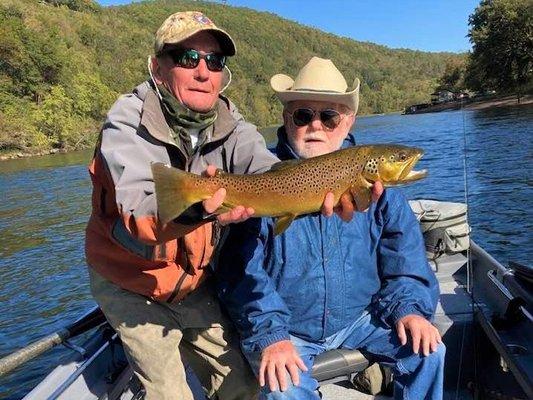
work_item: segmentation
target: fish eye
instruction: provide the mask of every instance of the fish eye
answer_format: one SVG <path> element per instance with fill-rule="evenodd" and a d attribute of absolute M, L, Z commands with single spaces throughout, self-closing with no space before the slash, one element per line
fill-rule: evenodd
<path fill-rule="evenodd" d="M 398 156 L 398 159 L 403 162 L 404 161 L 407 159 L 407 154 L 404 152 L 400 152 Z"/>

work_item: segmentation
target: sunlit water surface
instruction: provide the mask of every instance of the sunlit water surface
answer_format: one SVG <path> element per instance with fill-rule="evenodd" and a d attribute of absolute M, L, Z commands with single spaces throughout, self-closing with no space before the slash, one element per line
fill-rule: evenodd
<path fill-rule="evenodd" d="M 94 303 L 90 297 L 83 248 L 84 230 L 90 211 L 90 182 L 86 166 L 92 152 L 87 152 L 0 162 L 0 183 L 2 198 L 0 207 L 0 357 L 56 330 L 84 313 Z M 465 202 L 465 186 L 468 190 L 469 216 L 474 239 L 505 265 L 510 260 L 531 264 L 533 252 L 531 236 L 532 216 L 532 185 L 531 174 L 533 127 L 533 106 L 522 106 L 481 111 L 463 111 L 416 115 L 391 115 L 362 117 L 357 120 L 356 129 L 358 143 L 401 143 L 421 147 L 427 152 L 418 165 L 430 171 L 429 178 L 405 188 L 407 196 Z M 17 399 L 23 396 L 69 352 L 60 346 L 21 368 L 14 374 L 0 379 L 0 398 Z M 465 185 L 465 162 L 467 181 Z"/>

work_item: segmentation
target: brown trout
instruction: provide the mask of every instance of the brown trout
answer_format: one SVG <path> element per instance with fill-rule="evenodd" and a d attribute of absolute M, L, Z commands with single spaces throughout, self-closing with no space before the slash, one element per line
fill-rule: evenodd
<path fill-rule="evenodd" d="M 253 208 L 257 217 L 267 216 L 276 217 L 275 234 L 281 233 L 289 226 L 296 216 L 319 211 L 327 193 L 333 192 L 336 204 L 345 192 L 352 194 L 357 211 L 367 210 L 371 202 L 371 186 L 376 181 L 381 181 L 385 187 L 400 185 L 419 180 L 427 175 L 426 170 L 414 171 L 413 168 L 423 154 L 422 149 L 399 145 L 376 144 L 355 146 L 304 160 L 291 160 L 277 163 L 267 172 L 260 174 L 238 175 L 219 172 L 213 177 L 205 177 L 183 171 L 161 163 L 152 163 L 152 169 L 160 219 L 164 224 L 177 217 L 191 205 L 209 198 L 220 188 L 227 189 L 224 204 L 216 213 L 221 213 L 239 205 Z"/>

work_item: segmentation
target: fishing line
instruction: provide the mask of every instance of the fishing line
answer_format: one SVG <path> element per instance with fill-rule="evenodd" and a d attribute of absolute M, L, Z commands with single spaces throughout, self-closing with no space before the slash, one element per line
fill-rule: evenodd
<path fill-rule="evenodd" d="M 474 372 L 474 385 L 475 387 L 478 375 L 477 372 L 477 342 L 475 336 L 475 327 L 474 314 L 475 316 L 473 273 L 472 269 L 470 245 L 469 245 L 466 251 L 467 262 L 466 279 L 466 289 L 470 296 L 471 301 L 470 301 L 472 321 L 473 348 L 474 360 L 473 364 Z M 464 193 L 464 199 L 466 206 L 466 212 L 465 216 L 468 229 L 469 239 L 472 231 L 469 219 L 469 190 L 467 168 L 467 144 L 468 146 L 466 131 L 466 127 L 464 105 L 464 100 L 461 96 L 461 110 L 463 133 L 463 171 Z M 456 400 L 458 399 L 460 382 L 463 363 L 463 354 L 466 332 L 466 323 L 464 324 L 462 333 L 461 346 L 459 368 L 456 387 Z"/>
<path fill-rule="evenodd" d="M 469 213 L 468 190 L 468 185 L 467 162 L 467 143 L 466 128 L 464 106 L 463 102 L 463 98 L 461 98 L 461 108 L 463 131 L 463 171 L 464 193 L 464 199 L 466 206 L 466 212 L 465 217 L 468 228 L 469 234 L 469 241 L 471 230 L 469 220 Z M 470 253 L 470 247 L 469 245 L 466 251 L 467 259 L 467 280 L 466 284 L 467 288 L 467 292 L 473 296 L 473 284 L 471 288 L 470 276 L 472 272 L 471 270 Z"/>
<path fill-rule="evenodd" d="M 457 400 L 459 397 L 459 389 L 462 371 L 463 357 L 464 346 L 466 333 L 466 325 L 464 322 L 463 324 L 460 354 L 459 366 L 456 385 L 456 390 L 455 399 Z"/>

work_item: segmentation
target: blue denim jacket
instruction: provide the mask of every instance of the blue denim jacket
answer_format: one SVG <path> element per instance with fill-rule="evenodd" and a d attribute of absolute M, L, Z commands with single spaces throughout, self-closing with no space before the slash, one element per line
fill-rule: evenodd
<path fill-rule="evenodd" d="M 379 201 L 371 206 L 367 212 L 356 213 L 351 222 L 343 222 L 337 215 L 327 218 L 318 213 L 297 217 L 283 234 L 273 237 L 273 220 L 269 218 L 251 219 L 244 223 L 232 225 L 226 233 L 224 244 L 220 250 L 216 272 L 220 297 L 240 333 L 243 347 L 248 351 L 260 351 L 272 343 L 289 338 L 289 334 L 311 341 L 320 341 L 345 327 L 359 317 L 365 309 L 376 314 L 385 324 L 392 325 L 400 318 L 409 314 L 419 314 L 431 320 L 436 307 L 439 291 L 435 276 L 428 264 L 419 224 L 401 191 L 387 188 Z M 296 158 L 285 138 L 284 131 L 280 130 L 276 154 L 282 159 Z M 350 135 L 343 145 L 348 146 L 355 144 Z"/>

